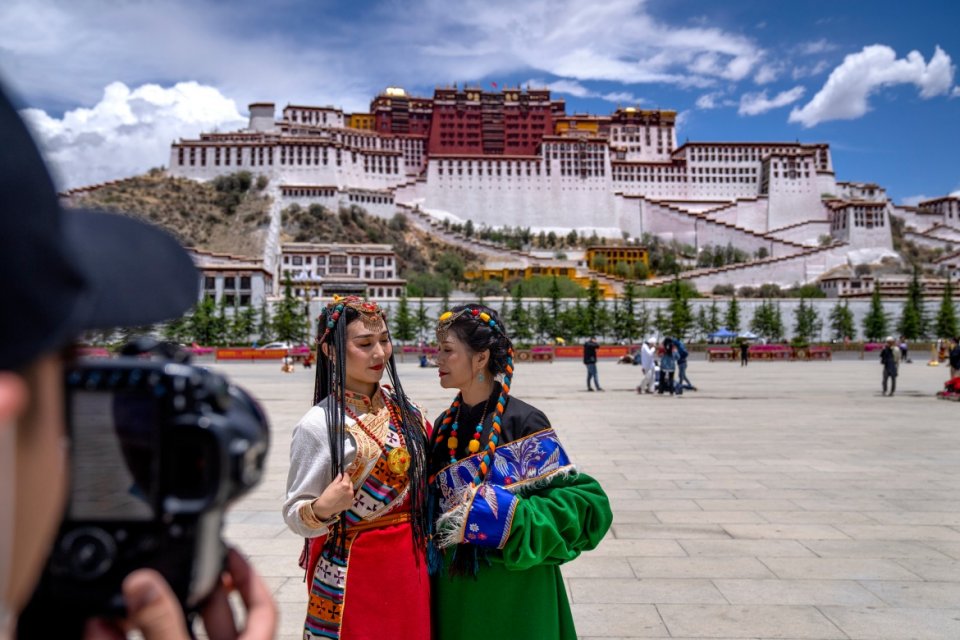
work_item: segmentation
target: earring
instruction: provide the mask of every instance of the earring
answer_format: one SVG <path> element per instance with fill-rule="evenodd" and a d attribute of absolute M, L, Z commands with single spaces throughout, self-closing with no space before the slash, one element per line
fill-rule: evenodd
<path fill-rule="evenodd" d="M 485 377 L 483 373 L 484 372 L 480 372 L 478 376 L 478 380 L 479 382 L 483 382 L 485 381 Z"/>

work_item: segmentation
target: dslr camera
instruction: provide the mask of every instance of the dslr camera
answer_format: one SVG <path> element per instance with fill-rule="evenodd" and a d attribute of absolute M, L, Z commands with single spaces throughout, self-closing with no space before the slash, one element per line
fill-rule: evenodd
<path fill-rule="evenodd" d="M 128 345 L 116 359 L 79 359 L 65 374 L 67 424 L 70 441 L 70 484 L 67 510 L 46 568 L 21 625 L 36 623 L 50 632 L 52 623 L 62 632 L 63 613 L 78 624 L 90 616 L 123 614 L 121 582 L 133 569 L 154 568 L 166 578 L 187 613 L 198 608 L 219 582 L 227 552 L 221 536 L 226 506 L 260 482 L 268 447 L 269 429 L 265 415 L 252 397 L 220 375 L 189 364 L 186 355 L 171 344 L 142 339 Z M 55 610 L 58 620 L 49 617 Z"/>

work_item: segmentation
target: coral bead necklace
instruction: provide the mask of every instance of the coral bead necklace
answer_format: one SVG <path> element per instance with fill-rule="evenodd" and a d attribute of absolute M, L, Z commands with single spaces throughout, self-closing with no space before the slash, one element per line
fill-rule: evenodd
<path fill-rule="evenodd" d="M 500 385 L 500 391 L 492 422 L 492 427 L 486 449 L 480 454 L 478 468 L 478 472 L 472 482 L 472 486 L 477 487 L 483 482 L 493 458 L 501 436 L 502 428 L 502 416 L 506 402 L 506 397 L 509 395 L 514 368 L 512 346 L 508 352 L 507 363 L 504 377 Z M 451 449 L 449 436 L 454 436 L 455 441 L 456 428 L 455 417 L 458 418 L 463 395 L 459 393 L 446 413 L 434 441 L 434 446 L 439 445 L 447 437 L 447 443 L 450 450 L 450 464 L 457 463 L 455 446 Z M 482 430 L 482 420 L 469 446 L 476 446 L 478 453 L 480 445 L 479 441 Z M 475 453 L 471 447 L 471 456 Z M 435 475 L 429 480 L 432 482 Z M 454 445 L 459 444 L 454 441 Z"/>
<path fill-rule="evenodd" d="M 456 401 L 456 416 L 450 428 L 450 435 L 447 441 L 450 457 L 450 464 L 457 463 L 457 449 L 459 445 L 458 436 L 458 425 L 462 400 L 461 394 Z M 480 419 L 470 440 L 467 448 L 470 454 L 477 453 L 480 448 L 480 439 L 483 429 L 483 424 L 486 416 L 489 403 L 489 395 L 483 407 Z"/>

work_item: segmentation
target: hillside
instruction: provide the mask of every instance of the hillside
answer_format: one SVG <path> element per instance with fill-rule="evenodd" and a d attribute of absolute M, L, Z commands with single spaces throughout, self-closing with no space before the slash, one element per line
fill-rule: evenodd
<path fill-rule="evenodd" d="M 212 251 L 251 256 L 261 256 L 268 227 L 270 199 L 261 194 L 262 185 L 252 184 L 249 174 L 228 176 L 223 180 L 203 183 L 181 178 L 172 178 L 157 169 L 144 175 L 114 182 L 93 189 L 73 192 L 67 197 L 71 206 L 94 208 L 123 213 L 154 223 L 167 229 L 184 244 Z"/>
<path fill-rule="evenodd" d="M 398 214 L 388 220 L 368 214 L 357 206 L 342 209 L 335 213 L 319 205 L 312 205 L 306 209 L 293 204 L 282 212 L 282 241 L 326 243 L 372 243 L 392 245 L 397 254 L 400 276 L 409 278 L 418 273 L 432 273 L 442 254 L 450 252 L 458 254 L 468 267 L 479 264 L 479 258 L 471 252 L 443 242 L 408 224 L 404 214 Z"/>
<path fill-rule="evenodd" d="M 271 199 L 262 192 L 267 185 L 264 178 L 253 179 L 247 171 L 233 174 L 205 183 L 170 177 L 160 170 L 153 170 L 147 174 L 69 193 L 65 198 L 69 205 L 119 212 L 152 222 L 169 230 L 184 244 L 205 250 L 261 257 L 268 230 Z M 455 253 L 468 268 L 480 262 L 475 254 L 443 242 L 410 225 L 401 213 L 389 220 L 374 216 L 355 206 L 335 212 L 316 204 L 305 209 L 292 204 L 282 212 L 281 241 L 328 243 L 379 243 L 392 245 L 397 253 L 399 273 L 407 278 L 420 274 L 432 274 L 445 253 Z"/>

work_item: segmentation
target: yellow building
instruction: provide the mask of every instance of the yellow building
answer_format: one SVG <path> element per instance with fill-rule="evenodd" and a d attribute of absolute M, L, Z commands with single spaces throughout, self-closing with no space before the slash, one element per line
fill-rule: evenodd
<path fill-rule="evenodd" d="M 548 276 L 567 277 L 585 289 L 589 289 L 592 279 L 589 275 L 578 275 L 577 267 L 569 265 L 541 265 L 525 266 L 519 263 L 489 263 L 481 269 L 466 271 L 464 275 L 466 280 L 496 281 L 504 284 L 519 279 L 527 280 L 539 276 Z M 612 285 L 606 282 L 598 281 L 601 294 L 606 298 L 614 298 L 616 293 Z"/>
<path fill-rule="evenodd" d="M 348 123 L 347 125 L 349 128 L 373 131 L 375 130 L 375 119 L 373 115 L 369 113 L 354 113 L 349 115 Z"/>
<path fill-rule="evenodd" d="M 598 246 L 591 246 L 586 249 L 585 258 L 588 268 L 610 275 L 619 275 L 616 268 L 620 264 L 626 264 L 632 271 L 633 265 L 641 262 L 649 268 L 649 256 L 646 247 L 638 246 L 611 246 L 602 245 Z"/>

